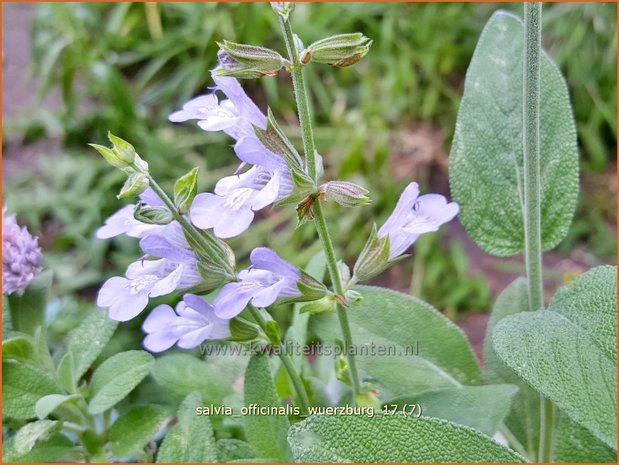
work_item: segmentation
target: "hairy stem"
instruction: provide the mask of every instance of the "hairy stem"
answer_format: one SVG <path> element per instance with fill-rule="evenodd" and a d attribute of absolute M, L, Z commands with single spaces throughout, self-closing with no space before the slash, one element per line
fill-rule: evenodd
<path fill-rule="evenodd" d="M 328 269 L 335 293 L 340 296 L 344 296 L 344 290 L 338 268 L 333 246 L 320 202 L 314 203 L 314 222 L 323 245 L 327 260 L 327 265 Z M 353 343 L 351 330 L 345 308 L 339 302 L 336 309 L 344 343 L 344 349 L 347 356 L 351 382 L 355 396 L 361 392 L 361 387 L 355 358 L 352 349 Z"/>
<path fill-rule="evenodd" d="M 297 108 L 301 127 L 305 158 L 309 176 L 317 183 L 316 153 L 308 98 L 303 73 L 289 20 L 285 20 L 280 16 L 279 21 L 285 40 L 289 58 L 292 64 L 291 71 Z M 334 249 L 320 201 L 316 201 L 313 206 L 314 222 L 320 239 L 327 258 L 327 265 L 335 293 L 340 296 L 344 295 L 342 282 L 337 265 L 337 260 Z M 353 344 L 352 335 L 346 311 L 342 305 L 337 304 L 337 313 L 344 343 L 344 347 L 347 357 L 351 383 L 353 389 L 354 399 L 361 391 L 361 385 L 352 348 Z"/>
<path fill-rule="evenodd" d="M 185 232 L 196 244 L 200 245 L 203 250 L 210 252 L 212 256 L 218 256 L 218 264 L 222 265 L 230 276 L 235 276 L 235 271 L 230 265 L 222 254 L 221 248 L 216 239 L 207 232 L 203 234 L 183 215 L 179 212 L 170 198 L 152 176 L 148 175 L 149 185 L 169 210 L 174 218 L 181 226 Z"/>
<path fill-rule="evenodd" d="M 315 145 L 308 98 L 301 65 L 289 20 L 285 20 L 278 15 L 290 60 L 292 64 L 291 71 L 300 124 L 302 129 L 302 139 L 304 147 L 305 158 L 309 176 L 317 183 L 316 154 Z"/>
<path fill-rule="evenodd" d="M 540 125 L 539 121 L 540 103 L 540 83 L 542 11 L 542 3 L 524 3 L 525 37 L 524 62 L 523 109 L 524 190 L 525 261 L 528 286 L 529 311 L 544 309 L 543 290 L 541 232 L 541 206 L 540 145 Z M 540 440 L 537 458 L 539 462 L 550 462 L 553 444 L 553 428 L 554 406 L 550 400 L 540 395 Z"/>
<path fill-rule="evenodd" d="M 306 389 L 299 374 L 295 368 L 290 356 L 286 351 L 286 348 L 280 336 L 277 341 L 273 341 L 279 348 L 278 353 L 283 365 L 287 372 L 293 384 L 304 415 L 308 415 L 310 404 Z M 259 310 L 250 303 L 248 307 L 253 317 L 265 334 L 270 334 L 267 330 L 267 322 Z"/>

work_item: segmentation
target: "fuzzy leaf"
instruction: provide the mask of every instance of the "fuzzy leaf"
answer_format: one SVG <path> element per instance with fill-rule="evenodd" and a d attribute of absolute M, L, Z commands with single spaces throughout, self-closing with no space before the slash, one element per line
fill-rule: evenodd
<path fill-rule="evenodd" d="M 423 416 L 445 419 L 454 423 L 470 427 L 490 436 L 496 433 L 499 425 L 507 415 L 511 406 L 511 401 L 517 390 L 516 385 L 504 385 L 466 386 L 455 388 L 442 388 L 434 390 L 426 391 L 417 396 L 401 397 L 386 402 L 387 405 L 410 405 L 417 404 L 421 406 Z"/>
<path fill-rule="evenodd" d="M 236 461 L 253 461 L 256 457 L 255 452 L 251 445 L 243 441 L 237 439 L 225 438 L 226 439 L 221 439 L 216 442 L 218 461 L 222 463 Z"/>
<path fill-rule="evenodd" d="M 27 337 L 21 336 L 2 341 L 2 359 L 7 360 L 11 359 L 19 361 L 32 361 L 34 358 L 34 353 L 35 351 L 31 341 Z"/>
<path fill-rule="evenodd" d="M 292 426 L 289 433 L 289 441 L 296 461 L 305 462 L 376 462 L 383 463 L 406 462 L 520 462 L 524 459 L 514 452 L 504 447 L 477 431 L 442 420 L 430 418 L 411 418 L 400 415 L 388 416 L 377 415 L 371 418 L 366 416 L 313 416 Z"/>
<path fill-rule="evenodd" d="M 34 446 L 31 451 L 22 456 L 15 451 L 13 438 L 3 443 L 2 452 L 2 463 L 39 463 L 62 462 L 74 461 L 79 462 L 84 462 L 85 460 L 81 451 L 77 449 L 67 437 L 61 434 L 55 434 L 47 440 L 37 442 Z"/>
<path fill-rule="evenodd" d="M 70 402 L 81 398 L 82 397 L 76 394 L 71 395 L 55 394 L 51 394 L 41 398 L 36 402 L 35 409 L 36 416 L 40 419 L 44 419 L 45 418 L 55 411 L 55 410 L 66 402 Z"/>
<path fill-rule="evenodd" d="M 170 396 L 174 402 L 179 403 L 193 391 L 199 391 L 203 400 L 207 404 L 219 405 L 232 390 L 229 382 L 222 378 L 221 374 L 211 362 L 206 362 L 187 354 L 170 354 L 157 359 L 152 371 L 152 375 L 157 382 Z"/>
<path fill-rule="evenodd" d="M 556 441 L 554 451 L 554 461 L 565 463 L 617 463 L 617 453 L 613 450 L 597 439 L 586 429 L 574 422 L 564 415 L 561 415 L 556 428 Z"/>
<path fill-rule="evenodd" d="M 178 413 L 178 424 L 168 432 L 160 448 L 157 458 L 157 463 L 210 463 L 217 462 L 217 452 L 212 427 L 208 416 L 196 416 L 196 407 L 202 406 L 202 399 L 197 391 L 188 396 L 180 405 Z"/>
<path fill-rule="evenodd" d="M 15 435 L 13 444 L 16 454 L 23 455 L 31 451 L 37 442 L 40 441 L 46 440 L 50 435 L 59 430 L 61 425 L 58 421 L 46 420 L 41 420 L 29 423 L 28 423 L 21 428 Z"/>
<path fill-rule="evenodd" d="M 2 369 L 2 411 L 3 415 L 19 420 L 27 420 L 36 417 L 35 409 L 35 405 L 39 399 L 47 395 L 61 393 L 60 389 L 49 375 L 49 374 L 33 366 L 21 363 L 3 362 Z"/>
<path fill-rule="evenodd" d="M 160 429 L 166 417 L 166 413 L 164 408 L 156 405 L 147 405 L 143 406 L 134 406 L 116 420 L 110 429 L 109 435 L 112 453 L 117 457 L 129 457 L 136 453 L 146 446 L 146 445 Z"/>
<path fill-rule="evenodd" d="M 99 366 L 93 375 L 91 385 L 91 399 L 87 410 L 92 414 L 96 414 L 104 412 L 126 397 L 148 374 L 154 362 L 154 358 L 146 352 L 135 350 L 120 353 L 108 359 Z"/>
<path fill-rule="evenodd" d="M 501 256 L 515 255 L 524 249 L 524 232 L 522 215 L 523 155 L 522 132 L 523 44 L 523 24 L 519 18 L 506 12 L 497 12 L 489 20 L 481 35 L 466 76 L 464 93 L 458 115 L 449 163 L 450 184 L 454 200 L 460 204 L 460 219 L 471 237 L 478 245 L 489 253 Z M 574 213 L 578 192 L 578 153 L 575 127 L 567 87 L 558 68 L 546 54 L 542 54 L 541 73 L 540 131 L 541 147 L 542 246 L 545 251 L 553 248 L 565 237 Z"/>
<path fill-rule="evenodd" d="M 617 415 L 616 392 L 616 364 L 594 341 L 590 334 L 576 323 L 554 311 L 544 310 L 540 311 L 519 313 L 505 318 L 497 324 L 493 331 L 492 340 L 496 352 L 507 365 L 515 371 L 533 387 L 555 403 L 570 418 L 588 429 L 598 438 L 611 447 L 616 447 L 616 419 Z"/>
<path fill-rule="evenodd" d="M 79 380 L 97 358 L 111 338 L 118 324 L 117 322 L 108 318 L 106 312 L 99 309 L 92 311 L 77 328 L 70 333 L 67 344 L 67 350 L 73 354 L 74 362 L 74 371 L 75 381 Z"/>
<path fill-rule="evenodd" d="M 484 354 L 485 382 L 491 384 L 507 383 L 518 386 L 519 390 L 515 395 L 512 402 L 512 410 L 504 422 L 527 451 L 530 457 L 534 458 L 537 452 L 539 437 L 540 395 L 515 372 L 504 363 L 496 353 L 492 344 L 492 336 L 493 330 L 497 323 L 507 316 L 528 311 L 527 281 L 523 278 L 518 278 L 507 287 L 499 296 L 494 304 L 488 325 L 484 342 Z"/>
<path fill-rule="evenodd" d="M 249 415 L 245 417 L 247 439 L 250 445 L 255 449 L 257 457 L 285 462 L 290 460 L 290 451 L 286 438 L 287 432 L 290 425 L 287 417 L 283 415 Z M 255 355 L 250 360 L 245 375 L 244 395 L 245 405 L 256 404 L 267 407 L 281 407 L 281 402 L 275 390 L 268 357 L 263 355 Z"/>
<path fill-rule="evenodd" d="M 617 266 L 601 266 L 590 270 L 559 290 L 552 299 L 549 308 L 563 315 L 589 333 L 599 348 L 605 352 L 607 356 L 616 362 L 617 356 Z"/>
<path fill-rule="evenodd" d="M 392 397 L 417 394 L 426 390 L 442 387 L 458 387 L 462 384 L 476 385 L 480 383 L 480 371 L 474 354 L 463 332 L 443 315 L 427 303 L 408 295 L 378 287 L 358 286 L 357 290 L 363 298 L 359 304 L 350 306 L 347 311 L 356 348 L 359 367 L 390 393 Z M 329 342 L 341 337 L 335 315 L 331 314 L 314 315 L 310 322 L 314 333 Z M 389 351 L 395 351 L 396 355 L 378 355 L 380 346 Z M 367 353 L 373 343 L 375 350 L 374 355 Z M 419 355 L 411 356 L 411 352 L 419 347 Z"/>

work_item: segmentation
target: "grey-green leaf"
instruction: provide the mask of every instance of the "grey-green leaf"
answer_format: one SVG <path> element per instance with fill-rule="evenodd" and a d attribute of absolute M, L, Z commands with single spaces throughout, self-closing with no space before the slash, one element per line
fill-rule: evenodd
<path fill-rule="evenodd" d="M 202 406 L 202 400 L 199 392 L 193 392 L 180 405 L 178 413 L 178 424 L 168 432 L 160 448 L 157 458 L 157 463 L 210 463 L 217 462 L 217 452 L 212 427 L 208 416 L 202 416 L 196 415 L 196 408 Z"/>
<path fill-rule="evenodd" d="M 406 462 L 524 462 L 522 457 L 477 431 L 442 420 L 430 418 L 413 418 L 400 415 L 388 416 L 378 415 L 373 417 L 363 416 L 313 416 L 292 426 L 289 433 L 289 441 L 296 461 L 305 462 L 374 462 L 383 463 Z"/>
<path fill-rule="evenodd" d="M 46 440 L 50 435 L 59 430 L 61 425 L 58 421 L 46 420 L 39 420 L 34 422 L 28 423 L 21 428 L 15 435 L 13 445 L 17 454 L 23 455 L 31 451 L 37 442 L 40 441 Z"/>
<path fill-rule="evenodd" d="M 159 431 L 166 416 L 166 412 L 163 407 L 155 405 L 147 405 L 143 406 L 134 406 L 116 420 L 110 429 L 109 436 L 112 453 L 117 457 L 129 457 L 141 450 L 153 437 Z"/>
<path fill-rule="evenodd" d="M 146 352 L 135 350 L 120 353 L 108 359 L 99 366 L 93 375 L 91 385 L 91 398 L 88 409 L 91 414 L 101 413 L 110 408 L 123 399 L 147 376 L 154 362 L 154 358 Z"/>
<path fill-rule="evenodd" d="M 2 359 L 7 360 L 11 359 L 19 361 L 33 361 L 35 358 L 35 351 L 30 339 L 24 336 L 17 336 L 2 342 Z"/>
<path fill-rule="evenodd" d="M 255 449 L 257 457 L 281 461 L 285 462 L 290 460 L 290 450 L 286 439 L 289 423 L 287 416 L 278 414 L 274 415 L 249 415 L 245 417 L 247 441 Z M 244 401 L 246 406 L 254 404 L 264 407 L 281 407 L 281 402 L 275 390 L 268 357 L 264 355 L 255 355 L 250 360 L 245 374 L 244 395 Z"/>
<path fill-rule="evenodd" d="M 450 184 L 454 200 L 460 204 L 460 219 L 472 239 L 487 252 L 501 256 L 515 255 L 524 249 L 524 232 L 522 215 L 523 155 L 522 132 L 523 44 L 523 23 L 517 16 L 504 12 L 497 12 L 490 18 L 480 37 L 466 76 L 464 93 L 458 115 L 449 163 Z M 542 245 L 545 250 L 551 249 L 565 237 L 575 209 L 578 192 L 578 154 L 575 127 L 567 87 L 558 68 L 547 55 L 543 53 L 541 67 L 540 135 L 541 139 L 542 233 Z"/>
<path fill-rule="evenodd" d="M 217 440 L 216 445 L 218 462 L 229 462 L 242 460 L 249 461 L 256 458 L 256 454 L 252 446 L 246 442 L 237 439 L 227 438 Z"/>
<path fill-rule="evenodd" d="M 38 400 L 43 397 L 50 394 L 59 394 L 61 390 L 50 376 L 45 372 L 33 366 L 21 363 L 3 362 L 2 369 L 2 399 L 3 415 L 19 420 L 27 420 L 36 417 L 35 409 L 35 405 Z"/>
<path fill-rule="evenodd" d="M 555 462 L 566 463 L 617 463 L 617 453 L 593 436 L 588 430 L 574 422 L 564 415 L 561 415 L 558 421 L 555 434 L 556 438 L 553 458 Z"/>
<path fill-rule="evenodd" d="M 416 396 L 402 397 L 386 402 L 387 405 L 396 405 L 401 406 L 405 409 L 411 405 L 420 405 L 423 416 L 445 419 L 456 424 L 467 426 L 486 434 L 492 436 L 496 433 L 500 424 L 506 417 L 510 409 L 512 399 L 518 389 L 515 385 L 504 385 L 464 386 L 457 388 L 442 388 L 423 392 Z"/>
<path fill-rule="evenodd" d="M 71 332 L 67 344 L 67 348 L 69 352 L 73 353 L 74 363 L 74 371 L 75 381 L 78 381 L 82 376 L 90 367 L 102 351 L 111 338 L 118 324 L 116 321 L 109 319 L 106 312 L 100 309 L 97 309 L 92 311 L 76 329 Z"/>
<path fill-rule="evenodd" d="M 493 331 L 492 339 L 495 350 L 504 362 L 537 390 L 553 401 L 559 408 L 573 420 L 589 429 L 595 436 L 611 447 L 616 447 L 616 419 L 617 415 L 616 394 L 616 364 L 594 341 L 586 331 L 555 311 L 543 310 L 541 311 L 520 313 L 505 318 L 497 324 Z"/>
<path fill-rule="evenodd" d="M 617 266 L 601 266 L 590 270 L 557 291 L 550 304 L 549 308 L 563 315 L 589 333 L 593 340 L 610 358 L 616 362 L 617 352 Z"/>
<path fill-rule="evenodd" d="M 85 461 L 82 451 L 75 447 L 67 437 L 61 434 L 55 434 L 47 440 L 40 441 L 35 444 L 31 451 L 23 455 L 18 454 L 14 447 L 14 442 L 12 438 L 3 443 L 2 452 L 2 463 L 39 463 L 62 462 L 72 461 L 83 462 Z"/>
<path fill-rule="evenodd" d="M 414 297 L 387 289 L 359 285 L 356 289 L 363 298 L 359 304 L 350 306 L 347 310 L 352 330 L 359 367 L 390 393 L 391 397 L 416 394 L 425 390 L 443 387 L 458 387 L 462 384 L 474 385 L 480 382 L 480 371 L 474 354 L 463 332 L 443 315 L 430 305 Z M 331 342 L 341 337 L 335 315 L 331 314 L 314 315 L 310 322 L 314 333 Z M 389 351 L 381 355 L 378 351 Z"/>
<path fill-rule="evenodd" d="M 537 452 L 539 437 L 539 418 L 540 397 L 538 393 L 514 371 L 506 365 L 496 353 L 492 343 L 492 336 L 493 330 L 497 323 L 507 316 L 528 311 L 528 303 L 527 284 L 525 278 L 518 278 L 507 287 L 499 296 L 494 304 L 488 325 L 484 342 L 484 357 L 485 381 L 489 384 L 497 384 L 504 383 L 517 385 L 519 389 L 512 400 L 512 410 L 504 422 L 509 429 L 516 437 L 526 450 L 530 458 L 535 458 Z"/>
<path fill-rule="evenodd" d="M 152 375 L 159 385 L 169 394 L 173 401 L 179 403 L 193 391 L 199 391 L 205 403 L 216 405 L 221 404 L 226 396 L 232 392 L 230 380 L 222 378 L 220 370 L 214 369 L 213 363 L 208 363 L 188 354 L 170 354 L 157 359 L 152 371 Z"/>
<path fill-rule="evenodd" d="M 51 394 L 41 398 L 36 402 L 35 407 L 35 413 L 39 419 L 44 419 L 52 413 L 58 408 L 66 402 L 70 402 L 81 398 L 76 394 L 71 395 L 55 394 Z"/>

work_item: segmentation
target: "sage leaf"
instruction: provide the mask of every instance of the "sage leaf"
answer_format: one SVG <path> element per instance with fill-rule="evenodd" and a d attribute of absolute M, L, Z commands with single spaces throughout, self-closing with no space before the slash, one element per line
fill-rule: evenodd
<path fill-rule="evenodd" d="M 212 427 L 208 416 L 196 416 L 196 408 L 202 406 L 202 400 L 199 392 L 193 392 L 181 404 L 178 411 L 178 424 L 169 430 L 160 448 L 157 458 L 157 463 L 210 463 L 217 462 L 217 454 Z"/>
<path fill-rule="evenodd" d="M 155 405 L 147 405 L 143 406 L 136 406 L 131 408 L 116 420 L 109 430 L 109 436 L 112 453 L 117 457 L 129 457 L 143 449 L 146 445 L 160 429 L 166 417 L 166 412 L 163 407 Z"/>
<path fill-rule="evenodd" d="M 157 382 L 171 398 L 175 403 L 179 403 L 193 391 L 199 391 L 203 400 L 206 404 L 220 405 L 228 394 L 232 393 L 231 384 L 211 362 L 207 363 L 187 354 L 171 354 L 158 358 L 152 370 L 152 375 Z"/>
<path fill-rule="evenodd" d="M 401 406 L 404 410 L 411 405 L 420 405 L 423 416 L 445 419 L 456 424 L 467 426 L 490 436 L 496 433 L 500 424 L 508 414 L 511 406 L 511 401 L 518 389 L 515 385 L 501 385 L 471 386 L 464 386 L 457 388 L 442 388 L 426 391 L 416 396 L 400 397 L 386 402 L 387 406 L 396 405 Z"/>
<path fill-rule="evenodd" d="M 599 439 L 611 447 L 616 447 L 616 363 L 594 341 L 587 331 L 556 311 L 543 310 L 539 311 L 519 313 L 505 318 L 497 324 L 493 331 L 492 339 L 495 350 L 504 362 L 538 391 L 551 400 L 570 418 L 588 429 Z"/>
<path fill-rule="evenodd" d="M 60 429 L 61 425 L 58 421 L 46 420 L 40 420 L 34 422 L 28 423 L 21 428 L 15 435 L 13 442 L 13 446 L 17 455 L 23 455 L 31 451 L 37 442 L 38 441 L 47 439 L 52 434 Z"/>
<path fill-rule="evenodd" d="M 273 415 L 252 414 L 245 416 L 247 440 L 256 452 L 256 457 L 285 462 L 289 461 L 291 456 L 287 440 L 287 432 L 290 425 L 286 415 Z M 245 375 L 244 394 L 244 400 L 246 407 L 255 404 L 262 407 L 282 407 L 281 402 L 275 390 L 268 357 L 264 355 L 255 355 L 249 361 Z"/>
<path fill-rule="evenodd" d="M 359 462 L 364 463 L 375 462 L 382 463 L 405 462 L 524 462 L 522 457 L 475 430 L 446 421 L 432 418 L 413 418 L 400 415 L 378 415 L 373 417 L 363 416 L 313 416 L 292 426 L 289 433 L 289 440 L 295 460 L 302 462 Z"/>
<path fill-rule="evenodd" d="M 557 424 L 555 433 L 556 437 L 553 457 L 555 462 L 570 463 L 617 463 L 617 453 L 596 438 L 585 428 L 572 421 L 565 415 L 561 415 Z"/>
<path fill-rule="evenodd" d="M 31 341 L 26 336 L 17 336 L 2 342 L 2 359 L 5 360 L 30 361 L 34 361 L 35 357 L 35 351 Z"/>
<path fill-rule="evenodd" d="M 386 398 L 420 393 L 426 390 L 442 387 L 458 387 L 463 384 L 475 385 L 480 383 L 480 370 L 474 354 L 463 332 L 443 315 L 427 303 L 409 295 L 377 287 L 359 286 L 354 288 L 362 295 L 360 303 L 350 306 L 347 311 L 350 322 L 359 367 L 377 384 L 386 390 Z M 341 337 L 335 315 L 331 314 L 314 315 L 310 321 L 313 334 L 320 335 L 325 341 L 333 341 Z"/>
<path fill-rule="evenodd" d="M 71 395 L 57 394 L 52 394 L 42 397 L 36 402 L 35 407 L 35 411 L 36 415 L 40 420 L 45 418 L 55 411 L 55 410 L 66 402 L 70 402 L 81 398 L 82 397 L 76 394 Z"/>
<path fill-rule="evenodd" d="M 154 358 L 146 352 L 135 350 L 122 352 L 108 359 L 99 366 L 93 375 L 91 385 L 91 398 L 88 408 L 89 413 L 96 414 L 104 412 L 126 397 L 148 374 L 154 362 Z"/>
<path fill-rule="evenodd" d="M 79 326 L 70 333 L 67 344 L 67 350 L 73 354 L 74 364 L 74 372 L 76 383 L 90 367 L 102 351 L 111 338 L 118 324 L 116 321 L 109 319 L 106 312 L 97 308 L 91 312 L 83 321 Z"/>
<path fill-rule="evenodd" d="M 498 322 L 510 315 L 528 311 L 528 298 L 527 283 L 524 278 L 518 278 L 509 285 L 498 297 L 492 309 L 486 332 L 483 351 L 484 356 L 485 382 L 491 384 L 507 383 L 518 386 L 518 391 L 513 398 L 512 405 L 512 410 L 505 420 L 505 424 L 523 446 L 532 460 L 536 457 L 539 439 L 540 397 L 538 392 L 534 389 L 513 370 L 507 366 L 495 352 L 492 342 L 493 331 Z"/>
<path fill-rule="evenodd" d="M 252 446 L 246 442 L 237 439 L 225 438 L 217 441 L 216 444 L 218 462 L 228 462 L 244 460 L 245 461 L 252 461 L 256 458 L 256 454 Z"/>
<path fill-rule="evenodd" d="M 27 420 L 36 417 L 35 409 L 35 405 L 39 399 L 47 395 L 54 394 L 59 394 L 61 391 L 51 376 L 47 373 L 33 366 L 21 363 L 3 362 L 2 367 L 2 399 L 3 415 L 19 420 Z"/>
<path fill-rule="evenodd" d="M 522 21 L 514 15 L 500 11 L 492 16 L 483 30 L 466 75 L 464 93 L 458 114 L 449 163 L 450 184 L 453 197 L 460 206 L 460 219 L 471 238 L 488 253 L 501 256 L 515 255 L 524 249 L 523 204 L 523 169 L 522 112 L 524 27 Z M 545 53 L 541 57 L 540 121 L 541 163 L 541 194 L 542 246 L 545 251 L 553 248 L 565 237 L 574 213 L 578 192 L 578 153 L 575 127 L 567 87 L 557 67 Z"/>
<path fill-rule="evenodd" d="M 588 332 L 599 348 L 605 352 L 607 356 L 616 362 L 617 358 L 617 266 L 600 266 L 587 271 L 572 282 L 558 290 L 551 302 L 549 308 L 561 314 Z"/>

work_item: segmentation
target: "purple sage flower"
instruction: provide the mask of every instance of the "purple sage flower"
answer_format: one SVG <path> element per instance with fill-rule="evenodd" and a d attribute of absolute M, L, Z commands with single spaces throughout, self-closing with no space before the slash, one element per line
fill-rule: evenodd
<path fill-rule="evenodd" d="M 413 181 L 404 190 L 392 214 L 378 231 L 378 238 L 389 236 L 390 244 L 389 259 L 393 259 L 404 253 L 416 240 L 421 234 L 438 230 L 441 225 L 453 219 L 459 213 L 459 206 L 454 202 L 448 202 L 444 196 L 437 194 L 426 194 L 419 197 L 419 185 Z"/>
<path fill-rule="evenodd" d="M 229 320 L 217 317 L 212 306 L 200 297 L 192 294 L 186 294 L 183 300 L 176 305 L 176 313 L 169 305 L 160 305 L 151 312 L 144 322 L 142 328 L 147 334 L 143 342 L 146 349 L 152 352 L 160 352 L 170 348 L 176 343 L 178 347 L 185 349 L 191 349 L 208 339 L 222 339 L 230 337 Z"/>
<path fill-rule="evenodd" d="M 213 303 L 216 315 L 221 318 L 230 319 L 242 312 L 249 302 L 258 307 L 267 307 L 274 303 L 279 297 L 297 297 L 301 295 L 296 283 L 302 278 L 298 269 L 282 259 L 272 250 L 264 247 L 260 247 L 253 250 L 250 256 L 251 266 L 238 274 L 239 281 L 224 285 Z"/>
<path fill-rule="evenodd" d="M 266 129 L 266 117 L 249 97 L 245 93 L 237 79 L 230 77 L 218 76 L 212 73 L 216 86 L 213 93 L 199 96 L 184 104 L 182 110 L 172 113 L 169 117 L 170 122 L 182 122 L 192 119 L 197 119 L 200 127 L 206 131 L 223 131 L 237 140 L 245 136 L 254 136 L 253 125 Z M 220 101 L 214 93 L 219 89 L 227 98 Z"/>
<path fill-rule="evenodd" d="M 100 239 L 108 239 L 123 234 L 136 238 L 140 238 L 149 233 L 162 228 L 164 226 L 142 223 L 134 218 L 134 205 L 126 205 L 108 218 L 103 225 L 96 232 L 96 237 Z M 139 197 L 143 203 L 149 206 L 163 206 L 163 203 L 151 188 L 147 188 Z"/>
<path fill-rule="evenodd" d="M 112 277 L 105 282 L 99 292 L 97 302 L 98 307 L 109 307 L 109 315 L 111 319 L 119 321 L 127 321 L 138 315 L 146 306 L 150 298 L 169 294 L 178 289 L 188 289 L 199 284 L 201 280 L 197 266 L 197 259 L 194 253 L 190 249 L 183 235 L 181 227 L 178 223 L 171 223 L 145 236 L 140 242 L 140 246 L 148 257 L 159 257 L 158 261 L 142 259 L 130 264 L 124 277 Z"/>
<path fill-rule="evenodd" d="M 293 186 L 290 171 L 284 160 L 266 148 L 255 135 L 253 126 L 266 129 L 266 117 L 245 93 L 236 78 L 212 75 L 216 85 L 215 89 L 223 92 L 228 99 L 219 101 L 215 93 L 198 97 L 185 104 L 182 110 L 171 114 L 169 119 L 174 122 L 180 122 L 198 118 L 198 125 L 203 129 L 209 131 L 223 131 L 237 140 L 233 150 L 242 162 L 235 175 L 223 178 L 216 185 L 214 193 L 199 194 L 194 200 L 190 212 L 190 218 L 197 227 L 204 229 L 212 228 L 216 237 L 227 238 L 237 236 L 246 230 L 254 219 L 254 212 L 288 196 L 292 192 Z M 254 165 L 249 169 L 241 174 L 242 168 L 246 165 Z"/>
<path fill-rule="evenodd" d="M 6 216 L 6 209 L 3 209 L 2 214 L 2 293 L 8 295 L 15 292 L 23 293 L 34 278 L 41 270 L 42 255 L 38 243 L 38 238 L 31 235 L 28 231 L 26 227 L 20 227 L 17 223 L 14 215 Z"/>

